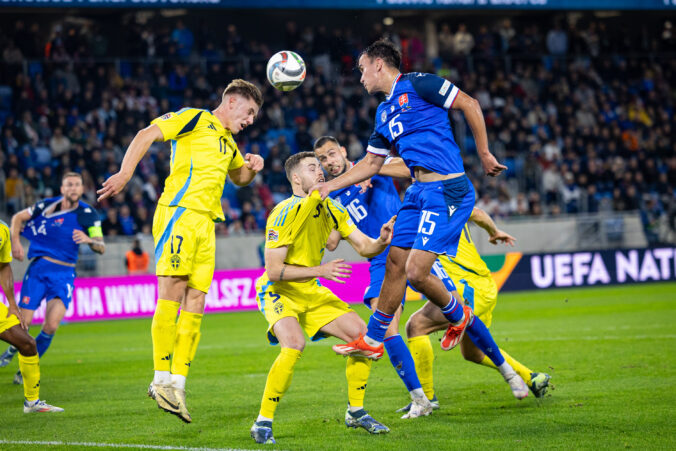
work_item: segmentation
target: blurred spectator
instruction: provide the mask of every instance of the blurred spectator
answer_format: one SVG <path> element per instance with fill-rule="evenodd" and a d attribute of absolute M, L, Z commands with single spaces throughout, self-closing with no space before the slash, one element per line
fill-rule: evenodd
<path fill-rule="evenodd" d="M 131 249 L 126 252 L 125 257 L 125 263 L 128 274 L 144 274 L 148 273 L 149 261 L 150 261 L 148 253 L 141 248 L 140 239 L 134 239 Z"/>

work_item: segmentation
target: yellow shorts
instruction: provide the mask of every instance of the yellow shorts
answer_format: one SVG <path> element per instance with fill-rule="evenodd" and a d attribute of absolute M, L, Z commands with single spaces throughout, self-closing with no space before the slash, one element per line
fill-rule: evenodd
<path fill-rule="evenodd" d="M 257 281 L 256 286 L 257 300 L 259 309 L 264 315 L 269 324 L 267 332 L 268 338 L 271 344 L 278 344 L 277 340 L 272 329 L 275 323 L 284 317 L 292 317 L 297 319 L 300 325 L 313 342 L 326 337 L 320 332 L 321 328 L 337 318 L 353 310 L 343 301 L 327 288 L 321 285 L 317 279 L 306 282 L 271 282 L 265 273 Z"/>
<path fill-rule="evenodd" d="M 19 318 L 13 314 L 8 317 L 9 310 L 8 307 L 1 303 L 0 304 L 0 334 L 13 327 L 20 324 Z"/>
<path fill-rule="evenodd" d="M 449 274 L 459 293 L 473 309 L 474 313 L 483 321 L 486 327 L 490 327 L 492 320 L 492 313 L 497 303 L 498 289 L 491 275 L 485 276 L 481 276 L 464 271 L 461 273 L 454 271 Z"/>
<path fill-rule="evenodd" d="M 170 207 L 162 205 L 158 205 L 153 218 L 153 234 L 155 246 L 156 276 L 188 276 L 188 286 L 207 293 L 211 284 L 215 267 L 215 228 L 214 223 L 207 214 L 182 207 Z"/>

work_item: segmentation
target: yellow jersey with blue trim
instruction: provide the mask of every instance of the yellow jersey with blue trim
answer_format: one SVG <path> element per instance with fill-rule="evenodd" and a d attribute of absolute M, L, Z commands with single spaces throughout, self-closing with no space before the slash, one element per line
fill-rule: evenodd
<path fill-rule="evenodd" d="M 469 272 L 479 276 L 490 276 L 491 272 L 481 257 L 473 242 L 469 229 L 468 223 L 466 223 L 461 234 L 457 252 L 455 257 L 447 257 L 453 265 L 445 265 L 446 270 L 451 274 L 460 275 L 464 272 Z"/>
<path fill-rule="evenodd" d="M 164 191 L 158 201 L 159 205 L 184 207 L 205 213 L 217 222 L 224 221 L 224 216 L 221 205 L 221 199 L 228 172 L 244 166 L 244 160 L 230 131 L 224 128 L 219 119 L 207 110 L 192 108 L 184 108 L 176 112 L 171 112 L 153 120 L 151 124 L 157 125 L 162 132 L 165 140 L 171 141 L 171 154 L 170 173 L 165 182 Z"/>
<path fill-rule="evenodd" d="M 328 238 L 332 230 L 338 230 L 343 238 L 348 237 L 357 228 L 346 209 L 329 197 L 322 201 L 316 197 L 310 196 L 303 198 L 294 195 L 278 204 L 269 215 L 266 225 L 266 248 L 277 248 L 288 245 L 288 250 L 285 263 L 298 266 L 309 267 L 320 265 Z"/>
<path fill-rule="evenodd" d="M 8 263 L 12 261 L 12 254 L 11 247 L 10 232 L 9 228 L 6 223 L 0 220 L 0 263 Z"/>

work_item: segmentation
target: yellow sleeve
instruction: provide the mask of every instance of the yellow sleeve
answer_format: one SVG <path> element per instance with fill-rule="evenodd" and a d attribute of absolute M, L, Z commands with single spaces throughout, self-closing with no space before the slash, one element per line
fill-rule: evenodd
<path fill-rule="evenodd" d="M 346 209 L 337 202 L 330 198 L 327 198 L 325 202 L 327 207 L 333 218 L 336 226 L 335 228 L 341 234 L 342 238 L 347 238 L 357 228 Z"/>
<path fill-rule="evenodd" d="M 228 168 L 228 171 L 238 169 L 244 165 L 244 159 L 238 148 L 235 148 L 235 151 L 232 159 Z"/>
<path fill-rule="evenodd" d="M 204 112 L 203 110 L 192 108 L 185 108 L 176 112 L 171 112 L 157 118 L 150 123 L 158 126 L 162 132 L 165 141 L 175 139 L 181 135 L 185 135 L 193 131 L 200 117 Z"/>
<path fill-rule="evenodd" d="M 265 248 L 277 248 L 290 245 L 293 241 L 292 228 L 293 230 L 293 220 L 288 218 L 289 214 L 294 215 L 290 210 L 292 206 L 291 203 L 284 203 L 278 205 L 271 213 L 267 220 L 266 227 Z"/>
<path fill-rule="evenodd" d="M 9 229 L 5 224 L 0 224 L 0 263 L 8 263 L 12 261 L 12 255 L 10 235 Z"/>

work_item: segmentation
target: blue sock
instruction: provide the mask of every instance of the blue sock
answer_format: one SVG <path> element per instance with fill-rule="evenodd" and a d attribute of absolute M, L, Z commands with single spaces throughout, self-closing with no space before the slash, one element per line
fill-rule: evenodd
<path fill-rule="evenodd" d="M 478 317 L 474 316 L 473 320 L 467 328 L 466 332 L 474 344 L 497 366 L 501 365 L 506 362 L 488 329 L 482 321 Z"/>
<path fill-rule="evenodd" d="M 394 316 L 385 313 L 377 309 L 370 317 L 368 325 L 368 330 L 366 336 L 378 342 L 383 342 L 385 334 Z"/>
<path fill-rule="evenodd" d="M 54 336 L 52 333 L 52 335 L 48 334 L 43 331 L 41 331 L 35 339 L 39 357 L 41 357 L 46 352 L 49 347 Z"/>
<path fill-rule="evenodd" d="M 462 320 L 463 316 L 463 309 L 461 304 L 457 302 L 455 298 L 451 295 L 451 299 L 448 305 L 442 308 L 442 312 L 448 321 L 455 324 Z"/>
<path fill-rule="evenodd" d="M 385 339 L 384 344 L 391 362 L 395 370 L 406 386 L 409 392 L 415 389 L 422 388 L 415 369 L 415 365 L 411 354 L 402 337 L 398 334 Z"/>

